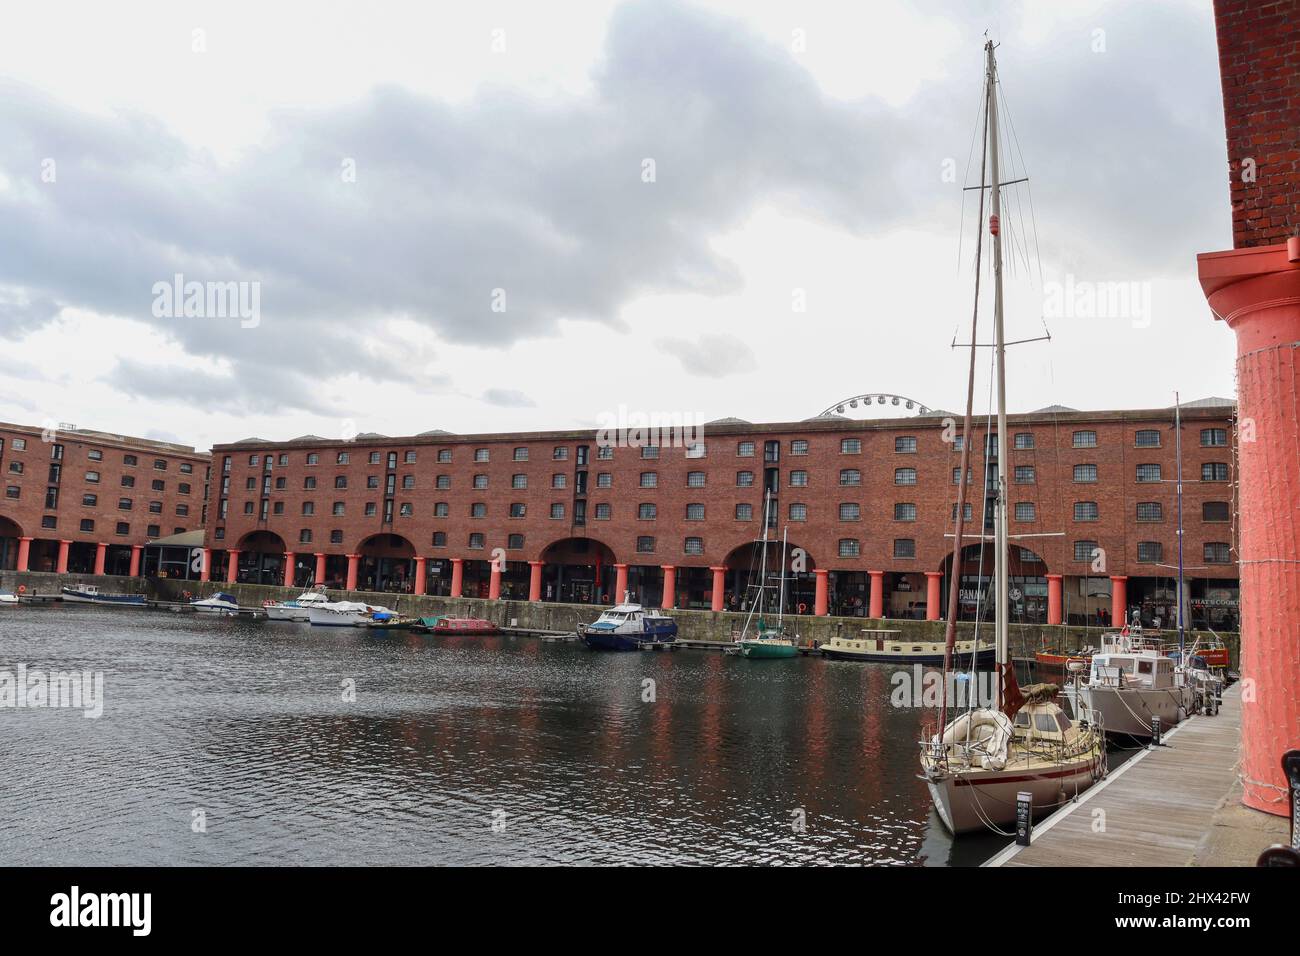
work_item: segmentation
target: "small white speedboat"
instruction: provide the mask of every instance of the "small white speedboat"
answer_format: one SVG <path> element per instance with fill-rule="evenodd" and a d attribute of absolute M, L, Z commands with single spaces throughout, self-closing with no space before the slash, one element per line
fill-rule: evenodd
<path fill-rule="evenodd" d="M 5 605 L 15 605 L 19 603 L 19 600 L 17 594 L 7 593 L 0 593 L 0 606 Z"/>
<path fill-rule="evenodd" d="M 353 627 L 367 625 L 379 618 L 395 615 L 393 611 L 386 607 L 366 604 L 359 602 L 327 602 L 315 604 L 308 608 L 308 619 L 313 626 Z"/>
<path fill-rule="evenodd" d="M 208 598 L 191 601 L 190 605 L 195 611 L 202 612 L 224 614 L 238 613 L 240 609 L 237 599 L 233 595 L 223 592 L 219 592 Z"/>
<path fill-rule="evenodd" d="M 299 595 L 296 599 L 278 602 L 268 601 L 263 604 L 268 620 L 277 621 L 309 622 L 309 611 L 311 607 L 332 603 L 327 595 L 322 591 L 309 591 Z"/>

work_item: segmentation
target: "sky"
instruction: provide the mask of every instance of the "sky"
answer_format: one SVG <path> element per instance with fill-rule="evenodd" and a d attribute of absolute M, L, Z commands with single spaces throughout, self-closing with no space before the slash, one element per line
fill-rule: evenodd
<path fill-rule="evenodd" d="M 1004 180 L 1030 178 L 1004 191 L 1008 339 L 1037 339 L 1009 350 L 1009 409 L 1155 407 L 1234 391 L 1232 334 L 1212 318 L 1196 279 L 1195 254 L 1231 248 L 1226 146 L 1210 0 L 792 3 L 751 0 L 587 0 L 563 4 L 140 2 L 122 8 L 97 2 L 21 4 L 0 37 L 0 420 L 74 425 L 207 447 L 246 438 L 593 428 L 639 411 L 702 423 L 729 415 L 757 422 L 804 420 L 858 393 L 894 393 L 946 410 L 964 408 L 966 361 L 973 298 L 979 146 L 985 32 L 998 43 Z M 976 412 L 988 410 L 989 367 L 982 350 Z M 980 339 L 991 336 L 987 272 Z"/>

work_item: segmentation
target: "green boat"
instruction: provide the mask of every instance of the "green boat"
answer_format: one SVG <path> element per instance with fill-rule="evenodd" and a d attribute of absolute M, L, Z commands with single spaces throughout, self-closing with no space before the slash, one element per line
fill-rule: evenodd
<path fill-rule="evenodd" d="M 771 505 L 771 493 L 765 495 L 764 524 L 758 591 L 742 630 L 731 652 L 740 654 L 749 659 L 788 659 L 798 655 L 797 641 L 785 635 L 782 619 L 785 599 L 785 556 L 788 539 L 788 527 L 783 535 L 781 553 L 781 565 L 778 604 L 778 619 L 775 626 L 769 626 L 761 615 L 766 591 L 771 589 L 767 582 L 767 555 L 769 516 Z M 752 637 L 750 633 L 750 623 L 756 611 L 760 612 Z"/>

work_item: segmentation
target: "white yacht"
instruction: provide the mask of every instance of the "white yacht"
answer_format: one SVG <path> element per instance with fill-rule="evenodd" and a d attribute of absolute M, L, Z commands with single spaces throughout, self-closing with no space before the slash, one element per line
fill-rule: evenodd
<path fill-rule="evenodd" d="M 19 599 L 17 595 L 12 593 L 0 593 L 0 605 L 16 605 L 19 603 Z"/>
<path fill-rule="evenodd" d="M 313 626 L 353 627 L 362 626 L 385 616 L 392 616 L 394 612 L 390 608 L 357 602 L 327 602 L 314 602 L 308 608 L 308 619 Z"/>
<path fill-rule="evenodd" d="M 201 612 L 224 614 L 238 613 L 240 609 L 237 599 L 231 594 L 224 592 L 219 592 L 206 599 L 197 599 L 190 602 L 191 607 L 196 611 Z"/>
<path fill-rule="evenodd" d="M 314 606 L 331 603 L 330 598 L 322 591 L 314 591 L 303 592 L 296 599 L 277 602 L 273 601 L 267 601 L 263 604 L 268 620 L 281 621 L 309 622 L 309 609 Z"/>
<path fill-rule="evenodd" d="M 1100 652 L 1093 656 L 1088 680 L 1076 686 L 1067 686 L 1066 693 L 1076 714 L 1080 712 L 1080 705 L 1098 716 L 1100 724 L 1107 734 L 1147 739 L 1153 737 L 1152 720 L 1159 717 L 1162 730 L 1170 729 L 1186 717 L 1193 707 L 1195 695 L 1190 676 L 1165 654 L 1158 640 L 1141 635 L 1140 628 L 1126 628 L 1120 632 L 1103 635 Z"/>

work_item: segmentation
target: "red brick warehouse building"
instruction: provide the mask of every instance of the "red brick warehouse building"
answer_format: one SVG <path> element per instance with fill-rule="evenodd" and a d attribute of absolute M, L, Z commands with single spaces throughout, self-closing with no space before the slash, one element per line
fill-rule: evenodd
<path fill-rule="evenodd" d="M 39 427 L 0 423 L 0 473 L 3 477 L 3 495 L 0 499 L 0 570 L 135 575 L 144 570 L 142 556 L 146 543 L 159 537 L 202 527 L 209 457 L 186 446 L 74 428 L 47 431 Z"/>
<path fill-rule="evenodd" d="M 696 445 L 602 445 L 591 431 L 458 435 L 437 431 L 400 439 L 366 433 L 346 442 L 309 436 L 283 443 L 253 439 L 213 448 L 217 476 L 206 530 L 215 579 L 588 603 L 610 603 L 626 589 L 646 605 L 720 609 L 740 606 L 751 579 L 767 489 L 772 492 L 771 536 L 789 535 L 790 610 L 878 617 L 939 617 L 946 601 L 960 446 L 945 429 L 945 412 L 898 419 L 857 421 L 834 415 L 796 423 L 754 424 L 730 418 L 704 425 Z M 1087 412 L 1056 407 L 1009 418 L 1011 533 L 1022 535 L 1012 553 L 1013 609 L 1023 622 L 1097 622 L 1136 608 L 1168 625 L 1175 600 L 1177 529 L 1173 409 Z M 1189 603 L 1195 622 L 1235 629 L 1237 609 L 1232 402 L 1209 400 L 1183 407 L 1184 524 Z M 993 572 L 992 547 L 973 542 L 963 551 L 962 614 L 973 617 L 977 596 L 986 602 Z M 984 475 L 996 476 L 996 443 L 987 455 L 982 425 L 972 451 L 970 506 L 976 525 L 985 509 Z"/>

